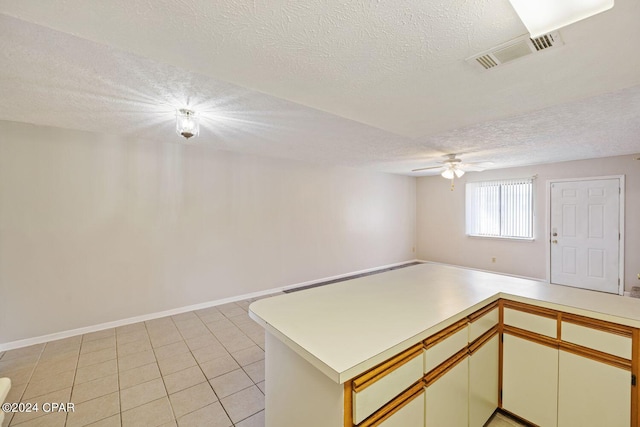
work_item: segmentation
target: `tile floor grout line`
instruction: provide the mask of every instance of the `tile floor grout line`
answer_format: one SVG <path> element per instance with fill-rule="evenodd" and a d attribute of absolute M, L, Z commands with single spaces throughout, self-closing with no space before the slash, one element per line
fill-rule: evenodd
<path fill-rule="evenodd" d="M 162 372 L 160 368 L 160 364 L 156 353 L 152 343 L 152 350 L 160 371 L 162 382 L 163 380 L 163 385 L 165 389 L 167 400 L 169 404 L 173 418 L 175 422 L 178 426 L 178 418 L 176 415 L 175 410 L 171 401 L 169 392 L 166 386 L 165 376 Z M 171 320 L 176 327 L 175 322 L 172 315 L 170 316 Z M 183 337 L 178 329 L 178 332 L 182 337 L 184 341 L 184 335 Z M 183 414 L 183 416 L 185 415 L 187 414 Z M 186 341 L 185 344 L 186 346 Z M 170 345 L 172 344 L 167 344 Z M 195 356 L 194 359 L 195 361 Z"/>
<path fill-rule="evenodd" d="M 124 344 L 120 343 L 119 337 L 124 336 L 128 333 L 136 333 L 137 329 L 131 330 L 121 333 L 114 327 L 111 332 L 104 332 L 104 336 L 93 336 L 89 338 L 90 334 L 79 335 L 74 338 L 78 340 L 77 346 L 72 340 L 71 344 L 75 349 L 69 352 L 66 343 L 58 348 L 54 343 L 62 340 L 51 341 L 43 344 L 37 351 L 36 359 L 26 365 L 29 370 L 26 382 L 20 397 L 22 398 L 31 384 L 38 367 L 42 363 L 56 360 L 63 354 L 73 352 L 73 370 L 70 387 L 70 399 L 78 390 L 79 384 L 76 384 L 80 369 L 89 368 L 93 366 L 108 362 L 115 363 L 115 374 L 108 375 L 100 374 L 95 378 L 83 382 L 83 384 L 102 379 L 112 375 L 116 375 L 115 381 L 119 407 L 118 417 L 121 426 L 124 422 L 122 406 L 121 358 L 128 356 L 121 353 L 125 345 L 130 342 L 143 341 L 149 341 L 149 349 L 134 352 L 129 355 L 137 354 L 151 350 L 153 362 L 147 363 L 141 366 L 156 364 L 159 368 L 160 362 L 156 351 L 164 347 L 180 343 L 187 347 L 185 352 L 194 360 L 194 366 L 184 368 L 166 375 L 158 368 L 159 376 L 164 388 L 165 396 L 155 400 L 160 400 L 166 398 L 170 406 L 172 422 L 177 423 L 176 413 L 170 399 L 166 379 L 170 375 L 188 370 L 196 367 L 217 400 L 211 404 L 217 403 L 226 417 L 233 426 L 264 411 L 263 403 L 260 410 L 250 413 L 241 412 L 235 416 L 243 416 L 238 422 L 234 423 L 227 408 L 222 404 L 222 400 L 229 397 L 253 388 L 264 398 L 264 393 L 246 369 L 246 367 L 264 361 L 264 357 L 243 365 L 243 360 L 254 360 L 250 357 L 243 359 L 243 352 L 253 350 L 264 352 L 263 339 L 259 340 L 251 329 L 242 327 L 244 323 L 243 318 L 249 314 L 244 307 L 252 303 L 254 299 L 248 299 L 242 306 L 237 303 L 225 304 L 222 310 L 216 309 L 208 313 L 204 311 L 198 313 L 194 311 L 184 319 L 167 316 L 168 320 L 181 339 L 161 345 L 155 346 L 154 342 L 161 342 L 161 333 L 151 331 L 149 322 L 139 322 L 144 333 L 139 340 L 135 339 Z M 248 386 L 235 390 L 227 396 L 221 398 L 213 387 L 212 380 L 229 373 L 224 373 L 209 379 L 202 369 L 203 364 L 224 357 L 229 358 L 238 367 L 230 371 L 238 370 L 249 378 Z M 211 337 L 215 346 L 219 346 L 223 353 L 213 359 L 201 363 L 195 355 L 196 350 L 213 344 L 204 345 L 195 343 L 188 344 L 188 341 L 195 340 L 202 337 Z M 205 316 L 210 313 L 220 314 L 218 320 L 206 323 Z M 102 356 L 92 358 L 93 354 L 103 351 L 108 360 L 97 362 Z M 99 399 L 112 393 L 106 393 L 87 400 L 82 403 Z M 110 415 L 91 421 L 91 423 L 99 422 L 114 416 Z M 64 419 L 65 425 L 69 423 L 71 419 L 68 412 Z M 185 416 L 209 406 L 209 405 L 203 407 L 181 415 Z M 1 359 L 6 360 L 10 353 L 4 352 Z M 81 360 L 88 360 L 87 365 L 80 366 Z M 42 360 L 45 354 L 52 355 L 46 360 Z M 240 345 L 233 341 L 241 337 Z M 104 339 L 104 343 L 90 344 Z M 219 321 L 224 323 L 217 325 L 211 324 Z M 141 385 L 154 380 L 140 382 Z M 138 366 L 122 372 L 142 367 Z M 152 335 L 157 338 L 152 340 Z M 227 335 L 224 331 L 230 331 Z M 186 389 L 175 391 L 180 392 Z"/>

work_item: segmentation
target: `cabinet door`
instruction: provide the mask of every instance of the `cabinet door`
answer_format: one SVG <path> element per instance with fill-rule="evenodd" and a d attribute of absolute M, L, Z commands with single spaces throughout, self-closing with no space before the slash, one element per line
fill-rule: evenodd
<path fill-rule="evenodd" d="M 503 408 L 529 421 L 542 427 L 557 427 L 558 391 L 558 349 L 510 335 L 505 332 L 503 347 L 503 373 L 502 398 Z"/>
<path fill-rule="evenodd" d="M 499 386 L 498 382 L 499 362 L 499 336 L 496 335 L 485 343 L 469 357 L 469 427 L 482 427 L 492 415 L 498 406 L 498 400 Z"/>
<path fill-rule="evenodd" d="M 379 427 L 424 427 L 425 423 L 425 394 L 423 392 L 414 397 L 411 401 L 380 424 Z"/>
<path fill-rule="evenodd" d="M 469 393 L 468 385 L 469 377 L 468 362 L 469 358 L 466 357 L 450 370 L 426 388 L 426 427 L 468 427 L 468 403 Z"/>
<path fill-rule="evenodd" d="M 631 373 L 627 370 L 560 350 L 559 369 L 559 382 L 558 425 L 562 427 L 628 427 L 631 422 L 630 418 L 631 410 Z"/>

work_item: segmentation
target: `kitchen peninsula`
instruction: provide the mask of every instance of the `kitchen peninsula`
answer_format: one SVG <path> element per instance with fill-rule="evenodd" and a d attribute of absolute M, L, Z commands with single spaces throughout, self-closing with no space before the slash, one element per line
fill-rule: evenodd
<path fill-rule="evenodd" d="M 482 426 L 497 407 L 540 426 L 597 426 L 604 418 L 607 426 L 639 426 L 636 378 L 639 372 L 640 300 L 549 284 L 538 281 L 430 263 L 409 267 L 258 301 L 250 305 L 250 316 L 266 328 L 266 427 L 439 426 L 445 419 L 448 426 Z"/>

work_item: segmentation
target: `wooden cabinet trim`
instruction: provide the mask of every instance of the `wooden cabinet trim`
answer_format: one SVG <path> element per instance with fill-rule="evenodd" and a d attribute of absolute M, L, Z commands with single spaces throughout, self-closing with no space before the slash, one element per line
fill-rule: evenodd
<path fill-rule="evenodd" d="M 343 391 L 344 395 L 344 427 L 353 427 L 353 405 L 352 384 L 352 380 L 344 382 L 344 387 Z"/>
<path fill-rule="evenodd" d="M 437 333 L 429 337 L 424 340 L 424 348 L 428 349 L 443 341 L 452 335 L 456 333 L 462 329 L 468 326 L 468 321 L 466 317 L 449 326 Z"/>
<path fill-rule="evenodd" d="M 405 364 L 414 358 L 422 355 L 423 349 L 422 343 L 418 343 L 402 353 L 380 364 L 356 378 L 352 380 L 352 390 L 355 392 L 360 392 L 377 381 Z"/>
<path fill-rule="evenodd" d="M 640 329 L 634 329 L 632 333 L 632 362 L 631 373 L 636 377 L 636 384 L 631 386 L 631 426 L 640 426 L 640 416 L 639 412 L 640 404 L 640 393 L 638 389 L 640 387 L 637 382 L 640 378 Z"/>
<path fill-rule="evenodd" d="M 559 312 L 557 318 L 557 329 L 556 336 L 559 342 L 560 341 L 562 340 L 562 326 L 563 316 L 566 314 L 562 312 Z"/>
<path fill-rule="evenodd" d="M 498 344 L 499 348 L 498 355 L 498 388 L 499 392 L 498 399 L 498 408 L 502 408 L 502 398 L 503 376 L 503 344 L 504 320 L 504 299 L 501 299 L 498 301 L 499 305 L 499 315 L 498 332 L 500 336 L 499 342 Z"/>
<path fill-rule="evenodd" d="M 507 308 L 523 312 L 553 319 L 557 319 L 558 315 L 558 311 L 546 308 L 531 305 L 514 301 L 507 300 L 503 300 L 503 309 Z"/>
<path fill-rule="evenodd" d="M 602 320 L 590 318 L 583 316 L 567 313 L 562 313 L 561 321 L 589 328 L 626 337 L 631 338 L 633 334 L 634 328 Z"/>
<path fill-rule="evenodd" d="M 452 369 L 469 356 L 468 349 L 466 346 L 465 348 L 461 350 L 451 357 L 433 369 L 424 376 L 425 387 L 428 387 Z"/>
<path fill-rule="evenodd" d="M 392 358 L 382 363 L 356 378 L 344 383 L 344 427 L 376 427 L 424 392 L 425 388 L 432 384 L 480 348 L 496 335 L 506 333 L 516 337 L 561 350 L 629 371 L 640 381 L 640 329 L 606 321 L 509 300 L 500 299 L 476 311 L 470 315 L 456 322 Z M 467 346 L 429 372 L 409 388 L 381 408 L 357 426 L 353 424 L 352 414 L 353 408 L 353 391 L 357 392 L 362 390 L 419 355 L 425 350 L 436 345 L 498 307 L 498 323 Z M 632 359 L 630 360 L 568 342 L 562 341 L 562 321 L 568 323 L 622 336 L 632 338 Z M 557 339 L 504 324 L 504 307 L 557 320 Z M 631 386 L 631 414 L 632 426 L 640 427 L 640 385 Z M 499 390 L 502 390 L 503 340 L 499 339 Z M 523 421 L 521 417 L 502 409 L 502 393 L 500 392 L 498 409 Z"/>
<path fill-rule="evenodd" d="M 619 368 L 631 371 L 632 369 L 632 361 L 618 356 L 613 355 L 589 348 L 567 342 L 560 342 L 560 349 L 570 353 L 590 359 L 598 362 L 603 363 Z"/>
<path fill-rule="evenodd" d="M 508 325 L 503 325 L 503 332 L 517 337 L 550 347 L 555 348 L 559 348 L 559 341 L 556 339 L 532 332 L 518 328 Z"/>
<path fill-rule="evenodd" d="M 497 411 L 502 413 L 507 416 L 508 416 L 514 419 L 520 423 L 531 427 L 540 427 L 536 424 L 534 424 L 527 420 L 509 411 L 499 407 Z"/>
<path fill-rule="evenodd" d="M 498 329 L 500 328 L 496 325 L 468 345 L 468 350 L 470 355 L 473 355 L 477 351 L 485 344 L 495 336 L 498 334 Z"/>
<path fill-rule="evenodd" d="M 473 323 L 474 321 L 483 316 L 494 309 L 498 308 L 499 304 L 499 300 L 493 302 L 471 314 L 468 317 L 469 322 Z"/>
<path fill-rule="evenodd" d="M 424 393 L 424 381 L 421 379 L 397 397 L 377 411 L 369 417 L 361 422 L 357 427 L 375 427 L 379 425 L 412 401 L 414 399 Z"/>

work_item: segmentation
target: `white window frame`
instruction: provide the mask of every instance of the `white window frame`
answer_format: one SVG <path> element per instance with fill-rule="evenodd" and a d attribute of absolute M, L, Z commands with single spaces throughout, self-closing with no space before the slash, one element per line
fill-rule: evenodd
<path fill-rule="evenodd" d="M 525 241 L 533 241 L 535 237 L 535 188 L 534 184 L 535 176 L 526 178 L 471 182 L 467 183 L 465 187 L 465 232 L 467 236 L 477 238 L 501 239 Z M 504 228 L 505 217 L 504 194 L 509 185 L 526 184 L 530 185 L 529 195 L 520 201 L 529 210 L 527 219 L 525 214 L 528 225 L 523 225 L 531 231 L 529 236 L 517 235 L 509 235 Z M 478 224 L 477 210 L 481 210 L 480 203 L 488 207 L 490 218 L 486 218 L 483 223 Z M 481 188 L 494 189 L 483 195 L 481 199 L 476 198 Z"/>

